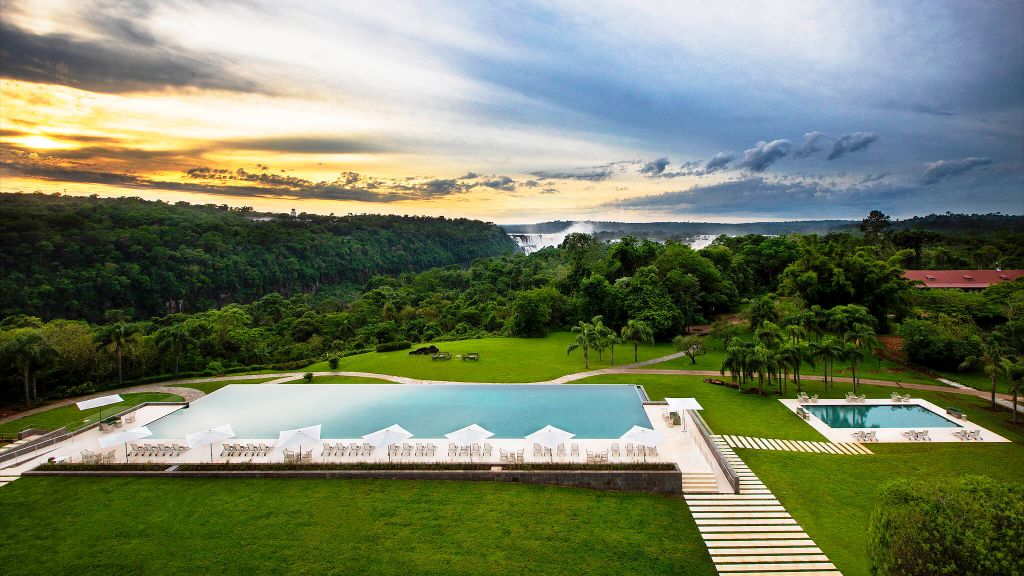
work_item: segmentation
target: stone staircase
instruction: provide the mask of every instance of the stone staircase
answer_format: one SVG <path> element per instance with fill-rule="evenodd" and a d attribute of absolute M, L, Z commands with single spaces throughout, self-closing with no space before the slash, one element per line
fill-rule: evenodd
<path fill-rule="evenodd" d="M 715 473 L 713 472 L 682 472 L 682 489 L 684 494 L 699 494 L 703 493 L 712 494 L 719 494 L 719 489 Z"/>
<path fill-rule="evenodd" d="M 4 474 L 0 474 L 0 487 L 10 483 L 18 479 L 20 476 L 16 475 Z"/>
<path fill-rule="evenodd" d="M 735 453 L 722 436 L 714 436 L 713 441 L 740 478 L 740 494 L 683 494 L 719 574 L 741 576 L 841 576 L 841 574 L 768 489 Z"/>
<path fill-rule="evenodd" d="M 723 439 L 730 448 L 741 448 L 786 451 L 846 455 L 859 455 L 874 454 L 865 445 L 857 443 L 838 443 L 814 441 L 802 441 L 728 435 L 724 435 L 715 437 Z"/>

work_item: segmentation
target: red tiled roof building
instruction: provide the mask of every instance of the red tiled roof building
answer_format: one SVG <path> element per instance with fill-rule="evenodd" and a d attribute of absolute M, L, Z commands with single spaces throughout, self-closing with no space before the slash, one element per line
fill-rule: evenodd
<path fill-rule="evenodd" d="M 905 278 L 921 282 L 925 288 L 948 288 L 971 289 L 983 289 L 1003 281 L 1013 281 L 1024 276 L 1024 270 L 907 270 L 903 273 Z"/>

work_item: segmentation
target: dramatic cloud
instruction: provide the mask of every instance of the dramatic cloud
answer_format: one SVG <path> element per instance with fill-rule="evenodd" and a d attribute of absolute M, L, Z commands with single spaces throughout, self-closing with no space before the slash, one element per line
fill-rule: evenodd
<path fill-rule="evenodd" d="M 980 167 L 992 164 L 992 160 L 988 158 L 969 157 L 958 160 L 952 160 L 948 161 L 944 160 L 926 164 L 926 168 L 920 177 L 920 182 L 925 185 L 933 185 L 945 179 L 965 173 Z"/>
<path fill-rule="evenodd" d="M 611 169 L 600 169 L 586 172 L 567 172 L 535 171 L 529 173 L 540 180 L 558 179 L 569 180 L 576 180 L 597 182 L 607 180 L 611 175 Z"/>
<path fill-rule="evenodd" d="M 735 154 L 731 152 L 722 151 L 717 153 L 705 164 L 704 168 L 707 173 L 711 173 L 724 168 L 737 157 Z"/>
<path fill-rule="evenodd" d="M 828 160 L 834 160 L 848 153 L 863 150 L 879 139 L 876 134 L 868 132 L 856 132 L 849 134 L 845 134 L 841 136 L 834 142 L 830 151 L 827 157 Z"/>
<path fill-rule="evenodd" d="M 269 151 L 287 153 L 316 154 L 342 154 L 383 152 L 382 148 L 375 139 L 362 138 L 327 137 L 305 136 L 280 137 L 227 140 L 217 142 L 214 146 L 229 149 Z"/>
<path fill-rule="evenodd" d="M 823 149 L 817 144 L 826 135 L 820 132 L 814 131 L 805 134 L 801 147 L 793 152 L 793 157 L 798 158 L 805 158 Z"/>
<path fill-rule="evenodd" d="M 745 151 L 743 159 L 738 166 L 750 169 L 755 172 L 761 172 L 768 168 L 771 164 L 788 155 L 793 146 L 789 140 L 782 139 L 778 139 L 771 142 L 760 141 L 752 148 Z"/>
<path fill-rule="evenodd" d="M 124 38 L 87 39 L 66 34 L 33 34 L 0 18 L 0 76 L 34 82 L 60 84 L 98 92 L 119 93 L 190 87 L 246 92 L 266 91 L 255 82 L 235 74 L 230 63 L 222 62 L 207 55 L 168 47 L 155 47 L 149 38 L 137 37 L 138 44 L 131 44 Z"/>
<path fill-rule="evenodd" d="M 500 176 L 495 178 L 480 181 L 475 184 L 479 186 L 483 186 L 497 190 L 514 191 L 516 186 L 515 181 L 511 178 L 507 176 Z"/>
<path fill-rule="evenodd" d="M 670 163 L 668 157 L 662 157 L 645 164 L 640 168 L 639 173 L 648 177 L 656 177 L 662 174 Z"/>

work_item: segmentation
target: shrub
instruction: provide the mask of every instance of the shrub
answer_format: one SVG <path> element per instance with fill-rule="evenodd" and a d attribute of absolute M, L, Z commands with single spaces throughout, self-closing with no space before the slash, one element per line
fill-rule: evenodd
<path fill-rule="evenodd" d="M 904 339 L 903 350 L 912 361 L 934 368 L 956 371 L 966 358 L 981 355 L 981 343 L 977 336 L 977 330 L 969 318 L 938 314 L 928 319 L 906 319 L 897 330 L 898 335 Z"/>
<path fill-rule="evenodd" d="M 307 383 L 311 383 L 315 375 L 311 372 L 305 372 L 307 373 L 303 374 L 303 378 Z"/>
<path fill-rule="evenodd" d="M 1024 574 L 1024 557 L 1020 554 L 1019 545 L 1024 535 L 1024 484 L 1000 485 L 985 477 L 967 476 L 938 484 L 898 480 L 883 487 L 871 516 L 869 527 L 869 555 L 872 574 L 880 575 L 907 576 L 957 575 L 961 574 L 994 575 Z"/>
<path fill-rule="evenodd" d="M 385 352 L 408 349 L 412 347 L 412 343 L 407 340 L 403 340 L 399 341 L 395 341 L 378 344 L 376 347 L 376 352 Z"/>
<path fill-rule="evenodd" d="M 339 364 L 339 358 L 337 357 L 330 357 L 327 361 L 330 368 L 333 370 L 337 369 Z"/>

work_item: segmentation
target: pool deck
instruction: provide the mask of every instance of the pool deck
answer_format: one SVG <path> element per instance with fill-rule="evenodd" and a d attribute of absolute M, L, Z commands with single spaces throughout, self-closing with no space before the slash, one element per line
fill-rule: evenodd
<path fill-rule="evenodd" d="M 977 440 L 964 441 L 952 434 L 958 430 L 981 431 L 981 442 L 1009 442 L 1011 441 L 1001 436 L 967 420 L 956 419 L 946 414 L 945 409 L 923 399 L 912 399 L 906 402 L 895 402 L 890 399 L 867 399 L 862 402 L 853 403 L 838 399 L 823 399 L 810 403 L 804 403 L 795 399 L 780 399 L 779 401 L 796 415 L 798 406 L 820 406 L 903 405 L 917 405 L 959 425 L 958 427 L 869 428 L 833 428 L 812 413 L 805 421 L 832 443 L 847 443 L 855 441 L 853 434 L 857 432 L 876 432 L 877 443 L 922 443 L 918 441 L 912 441 L 901 434 L 908 430 L 927 430 L 931 442 L 973 443 Z"/>

